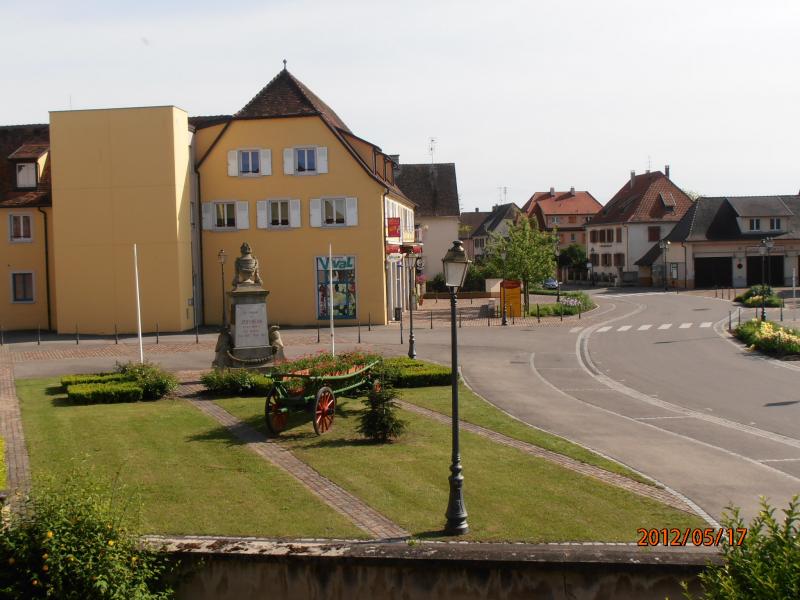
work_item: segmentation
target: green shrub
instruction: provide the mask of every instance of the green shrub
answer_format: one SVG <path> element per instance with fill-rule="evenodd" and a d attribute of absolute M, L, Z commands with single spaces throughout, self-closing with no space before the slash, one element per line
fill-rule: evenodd
<path fill-rule="evenodd" d="M 102 373 L 98 374 L 72 375 L 65 376 L 61 378 L 61 386 L 65 389 L 72 385 L 92 383 L 107 383 L 114 382 L 131 381 L 131 379 L 128 375 L 121 373 Z"/>
<path fill-rule="evenodd" d="M 800 331 L 793 329 L 778 326 L 771 322 L 754 319 L 738 326 L 734 331 L 734 336 L 753 348 L 771 354 L 779 356 L 792 355 L 800 355 Z"/>
<path fill-rule="evenodd" d="M 161 583 L 170 566 L 165 555 L 142 547 L 136 530 L 138 512 L 129 500 L 130 494 L 115 485 L 90 481 L 73 473 L 57 484 L 53 481 L 37 482 L 30 496 L 24 499 L 23 511 L 11 513 L 7 526 L 0 529 L 0 598 L 56 598 L 70 600 L 118 599 L 159 600 L 172 597 L 172 592 Z M 123 497 L 128 501 L 125 506 L 119 502 Z"/>
<path fill-rule="evenodd" d="M 133 381 L 142 388 L 144 400 L 155 400 L 163 397 L 177 388 L 178 382 L 174 375 L 166 371 L 157 365 L 149 362 L 140 363 L 134 362 L 129 362 L 125 363 L 117 363 L 116 368 L 118 372 L 129 377 Z"/>
<path fill-rule="evenodd" d="M 773 295 L 766 296 L 766 298 L 760 295 L 752 295 L 740 301 L 744 305 L 751 308 L 757 308 L 762 306 L 762 304 L 767 307 L 781 307 L 783 302 L 779 296 Z"/>
<path fill-rule="evenodd" d="M 589 295 L 583 292 L 560 292 L 560 303 L 555 303 L 539 304 L 538 316 L 559 316 L 562 314 L 565 316 L 576 315 L 597 307 Z M 558 296 L 558 292 L 554 290 L 537 290 L 530 292 L 537 295 Z M 530 306 L 529 316 L 537 317 L 537 308 L 535 304 Z"/>
<path fill-rule="evenodd" d="M 427 362 L 403 357 L 384 359 L 382 367 L 385 379 L 394 387 L 405 388 L 424 387 L 446 385 L 451 384 L 451 369 Z"/>
<path fill-rule="evenodd" d="M 67 396 L 70 401 L 77 404 L 86 404 L 132 402 L 142 401 L 143 397 L 143 390 L 137 383 L 129 381 L 116 381 L 107 383 L 92 383 L 76 384 L 72 385 L 67 388 Z"/>
<path fill-rule="evenodd" d="M 733 545 L 727 535 L 723 535 L 722 553 L 724 564 L 720 566 L 710 565 L 699 576 L 703 594 L 700 598 L 707 600 L 794 600 L 800 597 L 800 505 L 799 496 L 794 496 L 784 514 L 783 523 L 774 517 L 774 509 L 762 498 L 760 512 L 752 521 L 742 542 L 738 543 L 745 526 L 738 509 L 732 508 L 723 519 L 723 527 L 735 533 Z M 685 596 L 693 599 L 684 583 Z"/>
<path fill-rule="evenodd" d="M 272 386 L 272 379 L 259 373 L 245 369 L 216 369 L 203 375 L 200 380 L 210 392 L 219 395 L 254 396 L 266 396 Z"/>
<path fill-rule="evenodd" d="M 384 371 L 377 369 L 375 383 L 363 401 L 365 409 L 359 416 L 358 432 L 365 437 L 375 442 L 385 443 L 397 438 L 406 430 L 407 424 L 397 416 L 397 404 L 394 391 Z"/>
<path fill-rule="evenodd" d="M 741 294 L 735 298 L 735 302 L 736 301 L 742 302 L 754 296 L 773 296 L 773 289 L 768 285 L 756 285 L 750 287 Z"/>

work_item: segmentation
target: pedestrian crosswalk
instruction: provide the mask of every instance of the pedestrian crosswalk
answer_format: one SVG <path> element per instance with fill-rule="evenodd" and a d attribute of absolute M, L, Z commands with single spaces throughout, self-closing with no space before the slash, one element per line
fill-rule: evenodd
<path fill-rule="evenodd" d="M 642 332 L 651 330 L 655 327 L 657 331 L 665 331 L 673 328 L 674 323 L 664 323 L 660 324 L 650 323 L 651 324 L 633 325 L 608 325 L 597 328 L 594 333 L 618 332 L 622 333 L 631 331 L 634 332 Z M 711 328 L 714 322 L 702 322 L 698 323 L 690 322 L 680 322 L 676 328 L 686 330 L 694 327 L 703 328 Z M 586 328 L 579 326 L 570 328 L 570 333 L 578 333 Z"/>

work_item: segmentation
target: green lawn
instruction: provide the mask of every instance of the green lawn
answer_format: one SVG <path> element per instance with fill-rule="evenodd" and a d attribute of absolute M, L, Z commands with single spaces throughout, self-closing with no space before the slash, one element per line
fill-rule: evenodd
<path fill-rule="evenodd" d="M 472 532 L 466 539 L 481 540 L 513 540 L 535 542 L 568 541 L 635 541 L 638 527 L 687 527 L 704 525 L 700 519 L 573 472 L 473 434 L 462 433 L 462 456 L 465 480 L 465 500 Z M 422 417 L 401 410 L 402 418 L 409 422 L 409 432 L 398 442 L 386 445 L 363 443 L 355 430 L 360 402 L 340 398 L 340 404 L 333 430 L 321 437 L 314 436 L 309 416 L 299 415 L 281 436 L 286 447 L 322 474 L 356 495 L 418 537 L 437 537 L 441 535 L 447 501 L 450 457 L 450 428 Z M 251 425 L 264 431 L 262 402 L 256 399 L 232 398 L 216 401 L 219 405 Z"/>
<path fill-rule="evenodd" d="M 33 475 L 69 473 L 83 460 L 101 476 L 115 477 L 139 490 L 143 503 L 143 527 L 146 532 L 168 534 L 205 534 L 298 537 L 365 537 L 363 533 L 315 497 L 292 478 L 246 449 L 222 427 L 183 400 L 78 406 L 67 404 L 56 379 L 17 380 L 17 387 Z"/>
<path fill-rule="evenodd" d="M 652 484 L 650 480 L 644 478 L 617 462 L 607 459 L 565 439 L 531 427 L 511 417 L 484 400 L 462 384 L 459 391 L 459 416 L 461 420 L 488 428 L 511 437 L 604 469 L 623 475 L 641 482 Z M 435 387 L 406 389 L 398 390 L 403 400 L 447 415 L 451 415 L 451 386 L 439 386 Z"/>

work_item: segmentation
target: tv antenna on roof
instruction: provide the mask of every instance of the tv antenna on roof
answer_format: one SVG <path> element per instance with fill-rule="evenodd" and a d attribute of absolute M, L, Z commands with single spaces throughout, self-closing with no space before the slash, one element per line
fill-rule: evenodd
<path fill-rule="evenodd" d="M 431 163 L 434 164 L 435 160 L 435 153 L 437 140 L 433 137 L 429 137 L 429 152 L 431 159 Z"/>
<path fill-rule="evenodd" d="M 499 199 L 502 205 L 507 203 L 507 193 L 508 187 L 506 186 L 498 186 L 498 195 Z"/>

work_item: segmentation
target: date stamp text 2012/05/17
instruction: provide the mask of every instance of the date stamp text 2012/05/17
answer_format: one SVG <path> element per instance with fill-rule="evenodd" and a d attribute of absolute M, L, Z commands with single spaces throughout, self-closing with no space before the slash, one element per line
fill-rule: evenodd
<path fill-rule="evenodd" d="M 718 546 L 724 543 L 733 546 L 742 546 L 748 532 L 748 528 L 722 528 L 718 529 L 712 528 L 687 528 L 683 529 L 673 528 L 640 528 L 636 531 L 639 536 L 637 546 L 685 546 L 689 545 L 700 546 Z"/>

